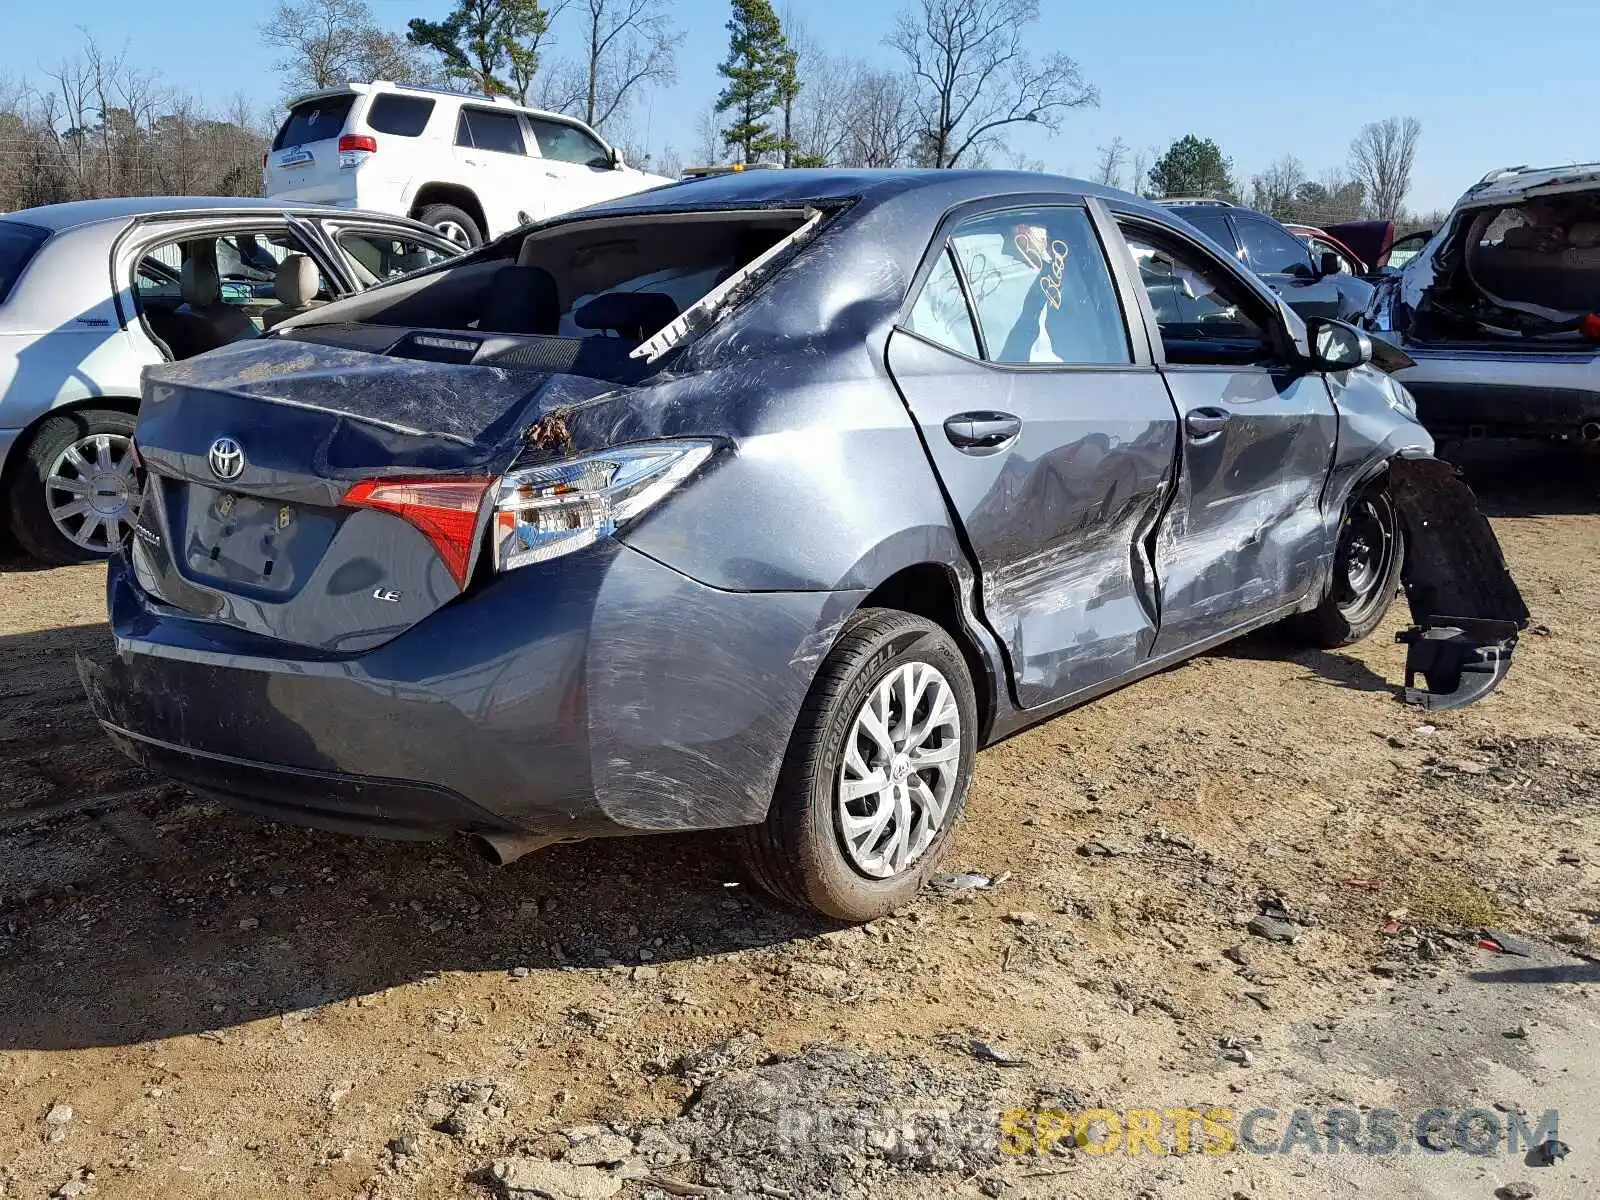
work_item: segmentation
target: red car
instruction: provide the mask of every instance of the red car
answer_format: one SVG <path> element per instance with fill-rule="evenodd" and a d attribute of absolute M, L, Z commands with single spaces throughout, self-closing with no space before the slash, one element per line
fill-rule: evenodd
<path fill-rule="evenodd" d="M 1386 264 L 1394 245 L 1395 225 L 1389 221 L 1363 221 L 1334 225 L 1324 228 L 1288 223 L 1284 226 L 1309 244 L 1315 258 L 1329 251 L 1340 259 L 1349 274 L 1365 277 L 1378 274 Z"/>

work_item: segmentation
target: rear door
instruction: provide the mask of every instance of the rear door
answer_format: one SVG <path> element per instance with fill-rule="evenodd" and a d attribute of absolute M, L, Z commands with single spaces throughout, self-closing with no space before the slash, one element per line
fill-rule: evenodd
<path fill-rule="evenodd" d="M 457 124 L 455 151 L 461 181 L 473 190 L 483 208 L 489 228 L 484 231 L 486 238 L 495 237 L 540 216 L 545 181 L 537 158 L 530 155 L 520 114 L 513 109 L 463 105 Z"/>
<path fill-rule="evenodd" d="M 1318 317 L 1339 318 L 1342 298 L 1336 276 L 1321 276 L 1306 244 L 1275 223 L 1256 214 L 1241 210 L 1233 213 L 1233 220 L 1247 264 L 1259 275 L 1303 318 Z"/>
<path fill-rule="evenodd" d="M 980 570 L 980 608 L 1007 650 L 1017 703 L 1030 709 L 1118 676 L 1144 660 L 1155 641 L 1157 615 L 1147 542 L 1169 486 L 1175 457 L 1177 418 L 1136 316 L 1132 339 L 1102 241 L 1116 230 L 1085 207 L 1052 202 L 1020 207 L 979 206 L 947 222 L 923 265 L 911 307 L 889 341 L 888 360 Z"/>
<path fill-rule="evenodd" d="M 1161 628 L 1154 649 L 1158 656 L 1207 642 L 1278 612 L 1305 596 L 1323 559 L 1330 552 L 1320 503 L 1335 444 L 1338 418 L 1325 380 L 1293 359 L 1276 306 L 1235 269 L 1196 240 L 1127 213 L 1121 219 L 1124 241 L 1161 340 L 1162 372 L 1183 425 L 1180 467 L 1173 501 L 1154 540 L 1155 571 L 1160 583 Z"/>

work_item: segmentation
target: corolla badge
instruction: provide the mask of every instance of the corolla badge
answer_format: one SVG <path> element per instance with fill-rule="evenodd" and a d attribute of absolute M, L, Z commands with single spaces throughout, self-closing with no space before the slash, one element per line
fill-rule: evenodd
<path fill-rule="evenodd" d="M 208 463 L 214 475 L 221 480 L 228 481 L 236 480 L 243 472 L 246 460 L 241 446 L 234 438 L 222 437 L 213 442 L 208 453 Z"/>

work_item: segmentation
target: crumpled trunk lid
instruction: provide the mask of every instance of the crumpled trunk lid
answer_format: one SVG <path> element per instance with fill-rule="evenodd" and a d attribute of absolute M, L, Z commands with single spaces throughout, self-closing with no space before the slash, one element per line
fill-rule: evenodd
<path fill-rule="evenodd" d="M 462 592 L 430 536 L 398 514 L 343 503 L 354 484 L 373 479 L 493 478 L 504 471 L 522 450 L 524 430 L 545 410 L 586 400 L 612 386 L 580 377 L 401 359 L 314 344 L 267 340 L 230 347 L 196 359 L 148 369 L 136 438 L 146 474 L 143 507 L 128 553 L 139 583 L 155 601 L 185 614 L 329 654 L 360 652 L 397 635 Z"/>

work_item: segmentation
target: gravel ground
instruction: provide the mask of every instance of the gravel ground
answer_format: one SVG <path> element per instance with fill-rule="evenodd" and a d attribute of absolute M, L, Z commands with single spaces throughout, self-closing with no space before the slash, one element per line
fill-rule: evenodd
<path fill-rule="evenodd" d="M 1343 653 L 1292 652 L 1262 636 L 1148 680 L 986 751 L 948 869 L 986 875 L 994 886 L 930 893 L 895 917 L 852 930 L 792 916 L 752 895 L 720 836 L 564 845 L 496 870 L 456 844 L 380 844 L 253 822 L 136 772 L 104 744 L 81 702 L 72 655 L 105 652 L 100 570 L 6 568 L 0 582 L 0 1196 L 156 1197 L 971 1196 L 1323 1197 L 1327 1195 L 1588 1197 L 1600 1172 L 1600 824 L 1600 652 L 1586 634 L 1600 630 L 1600 465 L 1525 452 L 1475 460 L 1470 468 L 1537 621 L 1499 694 L 1463 712 L 1426 715 L 1397 703 L 1399 604 L 1381 634 Z M 1038 1146 L 1038 1112 L 1275 1108 L 1256 1140 L 1277 1141 L 1305 1106 L 1325 1139 L 1330 1107 L 1407 1115 L 1393 1155 L 1220 1153 L 1097 1153 L 1107 1127 Z M 1410 1132 L 1409 1116 L 1435 1105 L 1530 1121 L 1555 1108 L 1570 1155 L 1427 1153 Z M 1486 929 L 1526 956 L 1480 947 Z"/>

